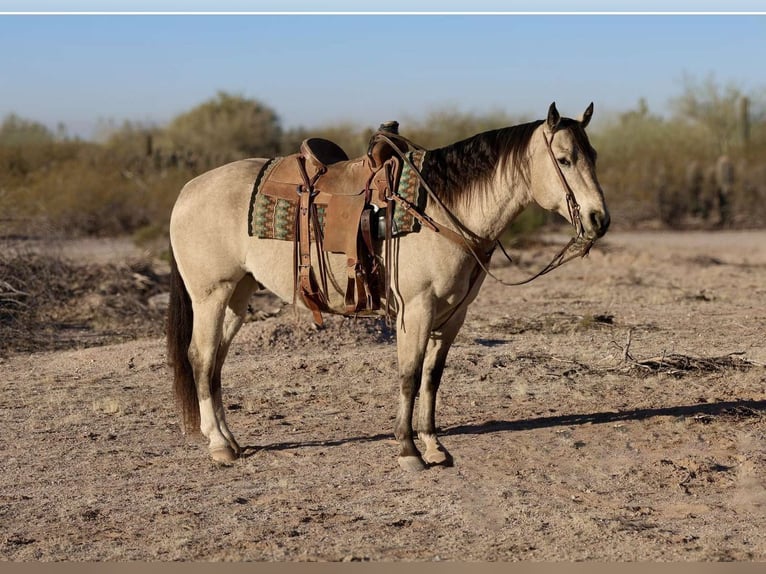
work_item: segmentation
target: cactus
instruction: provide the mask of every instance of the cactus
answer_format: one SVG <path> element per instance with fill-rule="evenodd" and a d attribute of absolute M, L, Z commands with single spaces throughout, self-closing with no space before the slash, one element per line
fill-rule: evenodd
<path fill-rule="evenodd" d="M 688 197 L 690 214 L 694 216 L 704 216 L 704 209 L 702 204 L 702 200 L 704 177 L 703 171 L 698 161 L 692 161 L 687 165 L 686 174 L 686 186 Z"/>
<path fill-rule="evenodd" d="M 654 188 L 659 217 L 663 224 L 670 228 L 680 228 L 683 213 L 683 206 L 678 193 L 674 192 L 671 187 L 667 171 L 664 166 L 659 166 L 652 179 L 652 184 Z"/>
<path fill-rule="evenodd" d="M 717 193 L 717 199 L 719 214 L 719 225 L 724 226 L 729 224 L 731 219 L 731 202 L 734 185 L 735 174 L 734 165 L 730 158 L 727 155 L 723 155 L 718 158 L 715 168 L 715 173 Z"/>
<path fill-rule="evenodd" d="M 745 150 L 749 146 L 750 140 L 750 115 L 749 111 L 750 105 L 750 101 L 748 97 L 742 96 L 739 101 L 739 122 L 741 142 Z"/>

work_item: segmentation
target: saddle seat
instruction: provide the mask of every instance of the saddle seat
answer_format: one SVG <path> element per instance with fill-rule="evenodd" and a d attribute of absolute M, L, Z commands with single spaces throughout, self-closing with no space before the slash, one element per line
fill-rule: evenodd
<path fill-rule="evenodd" d="M 299 152 L 285 157 L 271 171 L 268 177 L 262 184 L 261 193 L 295 201 L 297 186 L 308 184 L 318 195 L 317 202 L 321 204 L 329 202 L 328 196 L 356 196 L 372 186 L 380 191 L 385 186 L 383 181 L 373 181 L 373 176 L 384 169 L 385 163 L 393 158 L 395 153 L 389 144 L 373 147 L 371 152 L 358 158 L 350 159 L 342 148 L 330 140 L 319 138 L 310 138 L 302 141 Z M 381 207 L 385 204 L 378 197 L 370 197 Z"/>
<path fill-rule="evenodd" d="M 300 147 L 300 152 L 315 163 L 321 165 L 329 165 L 349 160 L 349 158 L 345 151 L 337 144 L 329 140 L 321 138 L 308 138 L 303 141 Z"/>

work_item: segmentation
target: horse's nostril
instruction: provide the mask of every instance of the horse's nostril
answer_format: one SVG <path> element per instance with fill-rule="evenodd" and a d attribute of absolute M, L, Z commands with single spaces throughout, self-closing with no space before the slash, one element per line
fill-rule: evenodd
<path fill-rule="evenodd" d="M 610 224 L 610 216 L 608 212 L 603 212 L 593 211 L 590 215 L 590 220 L 592 227 L 600 236 L 604 234 L 607 230 Z"/>

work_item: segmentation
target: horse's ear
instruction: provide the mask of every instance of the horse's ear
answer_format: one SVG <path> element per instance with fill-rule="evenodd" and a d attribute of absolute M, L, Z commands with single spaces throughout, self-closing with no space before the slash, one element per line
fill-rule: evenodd
<path fill-rule="evenodd" d="M 548 112 L 547 121 L 547 125 L 552 133 L 556 129 L 560 121 L 561 117 L 558 111 L 557 112 L 555 101 L 550 106 Z"/>
<path fill-rule="evenodd" d="M 589 123 L 593 115 L 594 105 L 592 101 L 585 111 L 580 122 L 582 129 L 586 128 Z"/>

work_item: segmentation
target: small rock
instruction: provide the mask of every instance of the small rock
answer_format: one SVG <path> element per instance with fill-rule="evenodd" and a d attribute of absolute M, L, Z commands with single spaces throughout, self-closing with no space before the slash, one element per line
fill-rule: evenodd
<path fill-rule="evenodd" d="M 151 309 L 165 311 L 169 306 L 169 301 L 170 293 L 161 293 L 151 297 L 147 300 L 147 304 Z"/>

